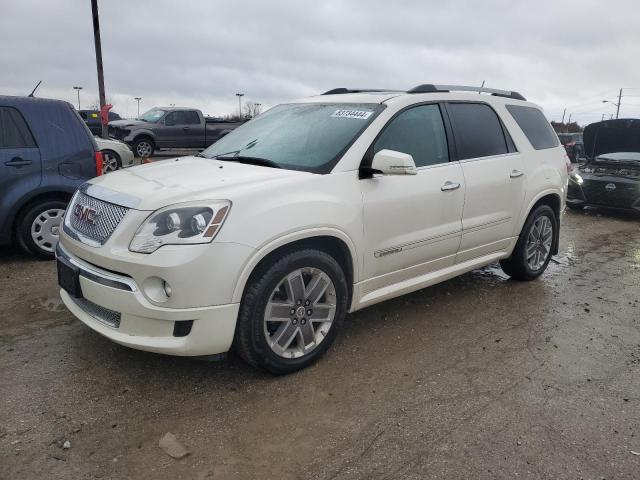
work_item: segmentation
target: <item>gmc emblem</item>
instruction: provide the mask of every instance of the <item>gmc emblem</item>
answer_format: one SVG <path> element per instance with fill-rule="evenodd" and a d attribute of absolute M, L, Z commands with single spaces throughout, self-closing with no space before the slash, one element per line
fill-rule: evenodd
<path fill-rule="evenodd" d="M 80 204 L 76 204 L 73 210 L 73 214 L 78 220 L 83 221 L 90 224 L 95 225 L 97 218 L 101 215 L 98 211 L 88 206 L 85 206 Z"/>

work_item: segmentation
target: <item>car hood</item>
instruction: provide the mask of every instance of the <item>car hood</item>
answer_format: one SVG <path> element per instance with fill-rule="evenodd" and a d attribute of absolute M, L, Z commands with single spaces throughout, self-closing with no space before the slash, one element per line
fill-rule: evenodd
<path fill-rule="evenodd" d="M 315 175 L 310 173 L 194 157 L 181 157 L 147 164 L 125 169 L 95 178 L 90 181 L 89 194 L 105 200 L 142 210 L 154 210 L 171 204 L 191 201 L 225 199 L 233 201 L 235 197 L 248 190 L 253 191 L 260 188 L 276 190 L 294 182 L 302 176 Z"/>
<path fill-rule="evenodd" d="M 147 124 L 150 122 L 145 122 L 141 120 L 130 120 L 126 119 L 128 120 L 117 120 L 111 121 L 107 124 L 110 126 L 122 128 Z"/>
<path fill-rule="evenodd" d="M 111 139 L 113 138 L 106 139 L 101 137 L 95 136 L 96 143 L 98 144 L 99 149 L 103 149 L 109 147 L 115 148 L 118 146 L 126 145 L 122 142 L 116 139 Z"/>
<path fill-rule="evenodd" d="M 640 152 L 640 119 L 617 119 L 615 120 L 608 120 L 591 124 L 585 127 L 583 137 L 585 153 L 588 158 L 592 159 L 604 154 L 620 152 Z"/>

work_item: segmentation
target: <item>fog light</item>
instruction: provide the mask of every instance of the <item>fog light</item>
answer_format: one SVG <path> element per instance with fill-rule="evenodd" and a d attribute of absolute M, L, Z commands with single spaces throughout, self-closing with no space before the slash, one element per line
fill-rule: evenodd
<path fill-rule="evenodd" d="M 165 293 L 167 297 L 171 297 L 172 293 L 172 289 L 169 283 L 165 281 L 163 281 L 163 288 Z"/>

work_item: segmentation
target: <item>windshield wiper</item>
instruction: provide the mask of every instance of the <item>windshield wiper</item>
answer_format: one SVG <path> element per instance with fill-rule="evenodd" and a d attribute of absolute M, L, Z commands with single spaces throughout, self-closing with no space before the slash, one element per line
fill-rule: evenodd
<path fill-rule="evenodd" d="M 236 161 L 236 162 L 276 168 L 282 168 L 279 164 L 271 160 L 258 157 L 236 155 L 232 156 L 217 155 L 219 156 L 213 157 L 218 160 L 229 161 Z"/>

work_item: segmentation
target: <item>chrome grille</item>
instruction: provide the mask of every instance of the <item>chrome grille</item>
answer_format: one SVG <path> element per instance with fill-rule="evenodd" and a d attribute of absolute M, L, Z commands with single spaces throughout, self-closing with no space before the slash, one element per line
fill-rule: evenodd
<path fill-rule="evenodd" d="M 73 301 L 86 313 L 95 319 L 113 328 L 120 328 L 121 313 L 100 306 L 84 298 L 73 298 Z"/>
<path fill-rule="evenodd" d="M 129 210 L 128 208 L 117 205 L 94 198 L 78 191 L 74 197 L 66 215 L 64 225 L 66 232 L 84 243 L 94 246 L 101 246 L 106 242 Z M 88 210 L 89 214 L 82 214 Z"/>

